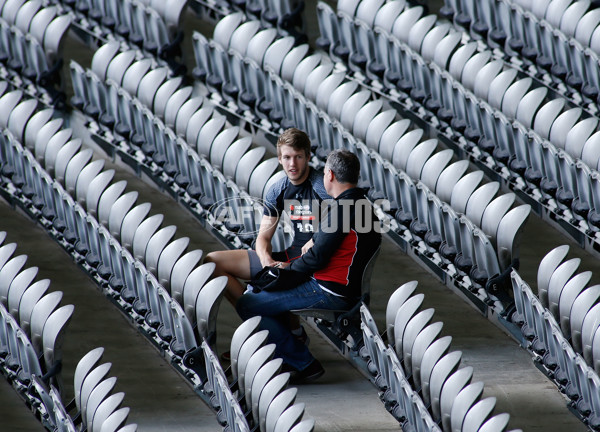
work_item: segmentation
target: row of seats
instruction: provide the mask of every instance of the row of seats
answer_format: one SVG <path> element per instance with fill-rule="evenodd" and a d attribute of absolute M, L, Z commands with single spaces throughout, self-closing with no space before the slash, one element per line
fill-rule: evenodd
<path fill-rule="evenodd" d="M 414 281 L 400 286 L 389 298 L 386 309 L 386 331 L 381 335 L 366 305 L 361 306 L 361 316 L 364 345 L 361 352 L 376 385 L 382 393 L 382 400 L 388 409 L 402 424 L 403 429 L 409 427 L 416 431 L 443 431 L 447 432 L 476 431 L 507 431 L 509 414 L 492 415 L 496 400 L 492 397 L 482 399 L 483 382 L 471 382 L 474 370 L 470 366 L 459 368 L 462 355 L 461 351 L 450 351 L 451 336 L 440 336 L 443 322 L 431 322 L 435 311 L 431 308 L 425 309 L 421 307 L 424 299 L 424 294 L 414 294 L 418 283 Z"/>
<path fill-rule="evenodd" d="M 438 180 L 452 157 L 452 151 L 445 151 L 433 158 L 437 145 L 436 139 L 420 142 L 425 132 L 419 129 L 409 130 L 411 124 L 407 119 L 396 120 L 394 109 L 389 109 L 379 100 L 369 101 L 367 91 L 357 91 L 357 85 L 345 79 L 341 73 L 333 72 L 333 65 L 320 59 L 318 54 L 304 58 L 300 56 L 293 59 L 292 47 L 288 38 L 276 38 L 269 28 L 258 32 L 251 39 L 247 38 L 249 25 L 255 32 L 259 24 L 251 21 L 241 24 L 241 16 L 229 15 L 215 27 L 215 39 L 225 49 L 230 48 L 268 70 L 272 68 L 274 72 L 290 82 L 299 92 L 326 113 L 314 113 L 322 117 L 331 116 L 331 124 L 337 120 L 358 140 L 365 142 L 370 148 L 392 163 L 396 169 L 407 172 L 412 178 L 421 180 L 444 201 L 450 203 L 453 209 L 470 217 L 477 226 L 482 226 L 481 219 L 485 205 L 473 210 L 474 202 L 490 202 L 498 188 L 498 183 L 486 184 L 488 200 L 470 200 L 472 191 L 461 187 L 465 183 L 471 183 L 467 188 L 476 188 L 480 181 L 459 181 L 465 172 L 463 163 L 454 165 L 453 181 Z M 296 118 L 302 122 L 302 115 L 296 112 L 289 112 L 288 107 L 294 107 L 303 102 L 303 98 L 292 91 L 279 90 L 283 97 L 288 96 L 292 100 L 283 102 L 281 107 L 275 106 L 272 110 L 281 111 L 288 118 Z M 276 104 L 277 96 L 268 97 L 278 91 L 280 82 L 274 79 L 276 84 L 262 94 L 255 95 L 256 99 Z M 310 128 L 319 121 L 306 118 L 306 126 L 312 136 L 318 136 L 325 127 Z M 196 39 L 203 47 L 207 46 L 200 35 L 195 35 Z M 214 53 L 218 52 L 214 44 L 208 43 L 208 49 Z M 236 57 L 230 56 L 230 69 L 235 68 L 234 62 Z M 378 182 L 373 185 L 382 192 L 384 187 Z M 471 174 L 471 178 L 482 178 L 482 173 Z M 309 46 L 294 47 L 306 52 Z M 218 76 L 226 87 L 226 77 Z M 306 110 L 306 117 L 310 116 L 315 111 Z M 214 63 L 219 63 L 216 57 L 209 57 Z M 494 237 L 495 227 L 488 234 Z M 221 73 L 216 67 L 214 75 Z M 200 58 L 199 45 L 196 52 Z M 243 41 L 240 35 L 247 35 Z M 266 83 L 258 88 L 268 87 Z M 319 143 L 329 141 L 323 138 Z M 371 159 L 377 158 L 375 152 Z M 449 168 L 445 175 L 453 170 Z"/>
<path fill-rule="evenodd" d="M 569 37 L 574 38 L 584 46 L 591 47 L 594 52 L 600 53 L 600 31 L 598 31 L 598 24 L 600 24 L 600 17 L 597 7 L 592 6 L 590 1 L 575 1 L 568 2 L 552 0 L 548 0 L 540 2 L 533 2 L 529 0 L 515 0 L 515 3 L 534 14 L 538 19 L 547 21 L 548 23 L 564 32 Z"/>
<path fill-rule="evenodd" d="M 44 5 L 41 2 L 33 0 L 7 0 L 0 8 L 0 17 L 9 25 L 19 30 L 24 34 L 28 34 L 35 38 L 42 47 L 49 64 L 52 65 L 62 58 L 62 44 L 71 23 L 71 17 L 67 14 L 60 14 L 56 7 Z"/>
<path fill-rule="evenodd" d="M 421 238 L 431 230 L 429 246 L 425 249 L 431 256 L 445 241 L 453 250 L 444 257 L 452 261 L 459 251 L 470 264 L 460 267 L 463 271 L 476 264 L 481 272 L 475 279 L 484 285 L 487 279 L 507 269 L 519 255 L 516 235 L 529 214 L 529 207 L 525 206 L 509 211 L 514 199 L 512 195 L 499 196 L 494 200 L 498 187 L 497 182 L 479 186 L 484 173 L 478 172 L 466 174 L 467 162 L 463 161 L 448 165 L 452 157 L 452 150 L 444 151 L 431 156 L 438 144 L 434 139 L 418 144 L 423 134 L 422 130 L 407 131 L 410 122 L 403 120 L 394 121 L 394 110 L 382 110 L 382 102 L 368 102 L 369 93 L 364 91 L 351 94 L 357 87 L 342 84 L 343 74 L 333 72 L 331 63 L 317 64 L 321 61 L 318 55 L 302 58 L 303 54 L 295 57 L 290 43 L 284 39 L 276 39 L 269 29 L 258 32 L 259 24 L 251 21 L 243 23 L 240 16 L 229 15 L 215 27 L 215 37 L 227 48 L 233 46 L 240 56 L 244 66 L 254 61 L 268 69 L 280 64 L 293 71 L 292 84 L 285 83 L 280 79 L 256 69 L 265 78 L 264 92 L 253 95 L 256 100 L 264 100 L 273 105 L 273 111 L 280 110 L 283 116 L 309 131 L 310 136 L 323 137 L 328 128 L 333 139 L 325 138 L 316 140 L 333 148 L 352 147 L 362 161 L 362 177 L 373 189 L 392 202 L 392 207 L 401 208 L 399 219 Z M 314 97 L 318 97 L 341 116 L 342 125 L 330 119 L 294 89 L 310 86 L 315 91 L 303 90 Z M 493 246 L 481 236 L 474 240 L 464 234 L 475 229 L 470 221 L 463 217 L 461 227 L 457 213 L 464 213 L 492 237 Z M 200 49 L 207 49 L 205 59 L 218 50 L 218 44 L 206 41 L 201 35 L 195 34 L 198 58 Z M 277 106 L 277 92 L 288 97 L 289 101 Z M 442 204 L 437 196 L 451 204 L 444 207 L 448 214 L 444 219 Z M 207 67 L 218 62 L 198 59 L 202 66 Z M 236 58 L 231 49 L 227 58 L 232 59 L 230 68 L 233 69 Z M 225 89 L 229 78 L 216 75 L 222 82 L 221 88 Z M 385 153 L 393 162 L 384 160 L 376 150 Z M 343 131 L 343 126 L 352 130 L 353 136 Z M 248 28 L 256 34 L 248 40 Z M 421 181 L 413 182 L 405 171 Z M 365 139 L 370 149 L 357 140 Z M 494 258 L 494 247 L 501 258 Z M 296 58 L 286 65 L 286 61 L 292 57 Z M 208 75 L 207 82 L 215 82 Z M 501 223 L 506 214 L 507 220 Z"/>
<path fill-rule="evenodd" d="M 595 369 L 598 374 L 600 370 L 600 337 L 595 337 L 600 324 L 600 307 L 594 307 L 600 299 L 600 286 L 588 286 L 592 276 L 591 272 L 585 271 L 576 274 L 581 260 L 577 258 L 565 260 L 569 249 L 569 246 L 560 246 L 547 254 L 540 263 L 538 273 L 538 298 L 543 307 L 549 311 L 560 326 L 562 332 L 566 339 L 569 339 L 574 350 L 583 357 L 589 366 Z"/>
<path fill-rule="evenodd" d="M 81 430 L 86 430 L 92 432 L 134 432 L 138 429 L 136 424 L 124 425 L 131 410 L 127 407 L 121 407 L 125 394 L 121 392 L 113 393 L 117 378 L 108 376 L 112 364 L 109 362 L 100 364 L 104 353 L 104 348 L 100 347 L 92 350 L 83 356 L 76 366 L 74 374 L 74 402 L 78 412 L 77 417 L 81 423 Z"/>
<path fill-rule="evenodd" d="M 202 253 L 196 250 L 181 256 L 187 245 L 187 237 L 167 244 L 174 234 L 173 226 L 157 230 L 162 220 L 162 214 L 143 219 L 150 208 L 143 204 L 127 212 L 118 201 L 124 185 L 106 189 L 100 198 L 96 213 L 103 214 L 103 196 L 113 204 L 107 208 L 123 215 L 123 221 L 129 228 L 127 235 L 131 237 L 132 247 L 139 244 L 140 250 L 148 253 L 139 257 L 157 273 L 157 278 L 111 235 L 109 231 L 72 199 L 57 181 L 52 180 L 30 153 L 5 130 L 2 152 L 3 174 L 11 178 L 12 200 L 33 215 L 51 232 L 82 266 L 125 312 L 129 313 L 140 330 L 172 359 L 199 390 L 206 380 L 206 374 L 201 368 L 203 364 L 190 354 L 190 359 L 183 357 L 199 347 L 197 339 L 214 342 L 216 335 L 216 315 L 225 284 L 224 278 L 217 278 L 207 283 L 215 265 L 209 264 L 194 268 L 199 263 Z M 181 303 L 177 302 L 159 282 L 160 278 Z M 128 225 L 125 218 L 134 222 Z M 85 168 L 78 171 L 84 174 Z"/>
<path fill-rule="evenodd" d="M 112 378 L 110 387 L 101 392 L 91 393 L 95 385 L 87 388 L 86 399 L 90 396 L 90 403 L 82 406 L 76 390 L 77 412 L 70 414 L 71 406 L 64 393 L 62 375 L 62 342 L 74 310 L 74 305 L 60 306 L 62 291 L 47 292 L 51 281 L 44 279 L 36 281 L 38 267 L 23 268 L 27 259 L 26 255 L 13 256 L 16 249 L 15 243 L 1 245 L 0 288 L 0 368 L 7 379 L 30 407 L 36 412 L 47 430 L 74 432 L 80 423 L 90 431 L 136 431 L 135 423 L 121 428 L 129 413 L 129 407 L 116 411 L 125 396 L 120 393 L 105 401 L 117 378 Z M 3 243 L 7 233 L 1 232 L 0 236 Z"/>
<path fill-rule="evenodd" d="M 538 87 L 537 90 L 522 88 L 522 95 L 529 94 L 534 91 L 538 93 L 536 104 L 528 104 L 528 109 L 538 109 L 538 113 L 532 120 L 530 113 L 525 117 L 519 115 L 518 109 L 516 118 L 526 126 L 533 129 L 542 137 L 549 140 L 557 146 L 564 149 L 573 157 L 581 159 L 593 169 L 598 169 L 598 161 L 596 157 L 598 144 L 593 144 L 597 137 L 596 131 L 597 119 L 583 115 L 581 108 L 568 106 L 563 99 L 554 98 L 542 104 L 544 97 L 542 87 Z M 600 68 L 600 60 L 596 54 L 592 54 L 595 58 L 587 60 L 582 58 L 576 60 L 575 55 L 560 52 L 557 48 L 561 46 L 558 41 L 550 40 L 540 47 L 535 47 L 540 56 L 550 56 L 552 52 L 557 52 L 556 56 L 563 59 L 562 70 L 574 70 L 574 77 L 579 77 L 579 81 L 583 80 L 587 83 L 584 94 L 597 94 L 598 85 L 597 81 Z M 551 37 L 538 36 L 536 31 L 535 39 L 548 39 Z M 579 71 L 588 66 L 593 69 L 586 71 Z M 534 95 L 529 95 L 528 98 L 533 99 Z M 511 85 L 516 86 L 519 81 Z M 495 86 L 490 83 L 490 88 Z M 553 113 L 548 115 L 547 111 Z M 520 87 L 525 87 L 522 83 Z"/>
<path fill-rule="evenodd" d="M 509 68 L 505 70 L 501 61 L 493 59 L 491 50 L 478 52 L 476 42 L 461 45 L 461 32 L 447 30 L 443 24 L 433 28 L 416 40 L 403 39 L 394 34 L 388 36 L 408 44 L 412 50 L 420 53 L 426 61 L 431 61 L 439 66 L 442 70 L 447 70 L 454 80 L 461 82 L 467 90 L 472 92 L 483 101 L 487 101 L 491 107 L 502 111 L 509 120 L 516 119 L 526 127 L 534 130 L 541 138 L 550 140 L 556 147 L 563 149 L 574 158 L 579 158 L 586 162 L 592 170 L 598 170 L 598 162 L 594 132 L 598 121 L 593 118 L 580 120 L 582 109 L 569 107 L 563 99 L 546 99 L 547 91 L 544 87 L 534 87 L 531 78 L 525 78 L 515 81 L 518 75 L 516 70 Z M 443 95 L 452 94 L 452 90 L 442 88 L 435 91 L 433 83 L 427 83 L 435 78 L 431 75 L 422 85 L 431 86 L 432 98 L 443 101 L 443 107 L 452 106 L 450 101 L 445 101 Z M 346 27 L 353 25 L 343 19 L 333 17 L 333 12 L 329 12 L 330 21 L 336 20 L 347 32 L 342 34 L 348 34 L 351 30 Z M 486 122 L 484 118 L 478 121 L 484 127 L 485 137 L 498 136 L 498 131 L 485 129 Z M 341 39 L 339 43 L 349 48 L 358 43 Z M 416 8 L 411 8 L 400 14 L 396 21 L 400 20 Z M 419 78 L 413 78 L 417 86 Z M 325 11 L 327 7 L 323 4 L 321 9 Z M 465 107 L 468 117 L 469 107 Z M 371 62 L 375 59 L 366 56 Z M 430 15 L 418 21 L 426 20 Z M 411 33 L 411 39 L 417 33 Z M 436 47 L 433 51 L 429 47 Z"/>
<path fill-rule="evenodd" d="M 169 61 L 169 57 L 181 54 L 179 46 L 183 37 L 180 27 L 181 17 L 187 6 L 187 0 L 154 1 L 150 2 L 138 0 L 112 1 L 79 0 L 53 0 L 54 4 L 74 16 L 74 24 L 82 32 L 92 38 L 91 42 L 114 40 L 127 41 Z"/>
<path fill-rule="evenodd" d="M 568 246 L 560 246 L 546 255 L 541 262 L 538 272 L 538 296 L 535 295 L 527 283 L 521 279 L 517 272 L 513 272 L 512 279 L 516 310 L 512 316 L 512 321 L 521 328 L 523 346 L 531 352 L 535 363 L 557 386 L 566 397 L 572 410 L 593 430 L 600 430 L 600 401 L 599 394 L 600 379 L 595 368 L 597 352 L 594 354 L 593 344 L 595 331 L 598 327 L 598 310 L 595 306 L 600 298 L 599 286 L 586 287 L 591 277 L 591 272 L 582 272 L 573 276 L 579 264 L 575 258 L 562 263 L 568 251 Z M 581 353 L 585 353 L 588 363 Z M 599 351 L 597 341 L 595 350 Z"/>
<path fill-rule="evenodd" d="M 205 104 L 202 97 L 192 97 L 189 88 L 170 87 L 170 80 L 154 85 L 159 88 L 153 100 L 132 98 L 125 90 L 109 80 L 104 85 L 91 70 L 86 72 L 74 63 L 71 67 L 77 100 L 87 100 L 86 111 L 96 110 L 99 118 L 119 115 L 121 120 L 112 124 L 117 132 L 132 137 L 131 141 L 142 149 L 144 155 L 139 158 L 139 163 L 154 164 L 154 177 L 162 177 L 166 174 L 193 199 L 199 201 L 204 210 L 223 210 L 217 203 L 238 207 L 244 205 L 253 206 L 251 196 L 262 198 L 270 182 L 275 181 L 281 174 L 274 176 L 278 164 L 276 158 L 263 159 L 266 150 L 262 147 L 251 148 L 251 137 L 238 137 L 239 127 L 226 127 L 226 119 L 215 111 L 211 104 Z M 260 219 L 253 210 L 235 224 L 229 224 L 226 230 L 251 234 L 256 232 Z M 117 94 L 117 99 L 106 98 L 111 101 L 108 107 L 98 107 L 94 99 L 87 96 L 96 92 Z M 164 118 L 174 129 L 163 123 L 159 116 Z M 145 104 L 155 107 L 154 113 L 147 108 Z M 170 88 L 170 94 L 162 91 L 165 86 Z M 145 76 L 154 74 L 155 70 L 148 72 Z M 157 104 L 158 98 L 165 102 Z M 253 235 L 245 240 L 252 241 Z M 159 104 L 164 109 L 157 109 Z"/>
<path fill-rule="evenodd" d="M 48 13 L 39 13 L 35 16 L 41 16 L 45 21 L 36 23 L 36 33 L 31 27 L 31 33 L 25 32 L 8 22 L 4 18 L 0 18 L 0 60 L 12 70 L 16 71 L 28 80 L 36 82 L 43 86 L 50 87 L 59 82 L 59 74 L 62 61 L 61 44 L 64 36 L 70 25 L 70 18 L 64 15 L 52 18 L 53 9 L 47 8 Z M 41 25 L 50 32 L 41 34 L 39 30 Z M 43 42 L 37 39 L 42 36 Z"/>
<path fill-rule="evenodd" d="M 508 0 L 502 0 L 498 2 L 484 2 L 478 6 L 471 2 L 447 2 L 441 13 L 470 30 L 472 37 L 487 39 L 488 46 L 501 48 L 511 59 L 510 63 L 520 70 L 550 86 L 569 98 L 572 102 L 580 104 L 595 113 L 599 87 L 598 74 L 600 60 L 597 53 L 586 47 L 594 30 L 586 25 L 572 33 L 570 27 L 559 27 L 533 14 L 516 3 Z M 574 17 L 565 14 L 566 22 Z"/>
<path fill-rule="evenodd" d="M 402 62 L 393 61 L 387 65 L 389 70 L 410 81 L 410 85 L 423 92 L 423 98 L 429 94 L 428 104 L 437 112 L 438 118 L 450 114 L 446 120 L 455 129 L 462 130 L 471 141 L 466 147 L 480 145 L 476 160 L 485 160 L 487 154 L 496 161 L 490 167 L 514 188 L 527 193 L 530 197 L 548 208 L 590 241 L 595 242 L 596 222 L 596 179 L 589 167 L 581 161 L 576 161 L 561 149 L 555 147 L 538 135 L 530 132 L 519 123 L 515 123 L 467 90 L 449 73 L 445 71 L 434 62 L 427 64 L 423 58 L 402 42 L 379 29 L 373 33 L 389 41 L 400 56 Z M 461 33 L 453 32 L 448 39 L 441 37 L 436 46 L 444 46 L 440 39 L 445 39 L 451 46 L 457 46 Z M 463 49 L 462 55 L 454 54 L 462 76 L 468 56 Z M 437 60 L 444 66 L 448 65 L 450 50 L 440 48 L 439 52 L 446 56 Z M 330 22 L 342 22 L 332 11 L 328 16 Z M 387 62 L 387 53 L 376 61 Z M 327 6 L 320 3 L 320 10 L 326 10 Z M 433 29 L 430 33 L 439 35 Z M 510 76 L 509 70 L 503 76 Z"/>
<path fill-rule="evenodd" d="M 208 264 L 191 271 L 201 257 L 201 251 L 192 251 L 178 260 L 187 246 L 187 239 L 180 239 L 166 245 L 174 233 L 173 226 L 156 231 L 163 217 L 153 217 L 143 220 L 149 211 L 149 205 L 141 204 L 131 210 L 136 198 L 135 193 L 123 194 L 126 185 L 121 182 L 108 186 L 114 173 L 102 173 L 103 160 L 88 163 L 91 158 L 91 153 L 78 158 L 77 148 L 82 144 L 77 141 L 66 154 L 62 150 L 70 143 L 71 131 L 62 129 L 62 121 L 58 120 L 48 129 L 37 120 L 37 135 L 29 124 L 17 133 L 30 138 L 37 155 L 42 153 L 44 162 L 50 162 L 49 158 L 57 158 L 47 165 L 53 168 L 53 174 L 64 180 L 65 184 L 81 203 L 88 205 L 113 234 L 127 244 L 131 244 L 132 252 L 156 273 L 160 282 L 184 305 L 185 311 L 173 300 L 169 301 L 168 295 L 150 274 L 143 276 L 143 268 L 124 250 L 118 251 L 118 244 L 103 227 L 94 226 L 92 218 L 88 215 L 84 221 L 77 217 L 75 230 L 87 237 L 87 248 L 79 244 L 78 249 L 85 257 L 85 262 L 95 270 L 96 276 L 117 293 L 124 308 L 132 308 L 137 322 L 163 349 L 168 342 L 170 349 L 181 357 L 197 347 L 192 328 L 197 326 L 202 339 L 214 341 L 215 329 L 214 315 L 224 286 L 220 278 L 205 284 L 211 273 L 213 265 Z M 81 159 L 70 172 L 79 174 L 69 181 L 69 168 L 75 159 Z M 56 207 L 56 214 L 65 214 L 63 221 L 69 219 L 68 210 Z M 203 308 L 202 312 L 194 313 L 195 304 L 198 310 Z M 62 169 L 57 170 L 58 166 L 65 166 L 64 175 Z M 54 146 L 55 150 L 49 150 L 47 146 Z M 28 178 L 27 174 L 23 173 L 22 178 Z"/>
<path fill-rule="evenodd" d="M 47 292 L 50 284 L 49 279 L 35 281 L 38 271 L 37 267 L 24 268 L 27 261 L 27 255 L 14 255 L 17 247 L 14 242 L 0 246 L 0 321 L 0 355 L 3 373 L 19 393 L 27 394 L 34 375 L 43 380 L 46 387 L 52 386 L 59 395 L 63 393 L 63 383 L 60 372 L 62 364 L 62 341 L 74 309 L 74 305 L 64 305 L 59 307 L 62 297 L 62 291 Z M 0 236 L 3 244 L 6 237 L 6 233 L 1 231 Z"/>
<path fill-rule="evenodd" d="M 279 372 L 283 363 L 281 358 L 274 357 L 275 344 L 266 344 L 268 331 L 259 329 L 261 317 L 253 317 L 240 325 L 233 334 L 230 344 L 231 364 L 231 384 L 227 379 L 226 374 L 215 364 L 213 381 L 218 379 L 227 384 L 236 399 L 240 401 L 242 408 L 251 415 L 253 428 L 265 432 L 287 432 L 312 431 L 315 423 L 313 419 L 303 419 L 305 407 L 304 403 L 295 403 L 297 389 L 289 386 L 290 372 Z"/>
<path fill-rule="evenodd" d="M 306 39 L 303 30 L 302 12 L 304 11 L 305 4 L 303 0 L 295 0 L 291 1 L 279 0 L 228 0 L 221 2 L 214 0 L 192 0 L 189 7 L 194 10 L 199 17 L 211 21 L 217 21 L 227 15 L 238 12 L 242 12 L 255 19 L 260 20 L 267 26 L 277 28 L 281 31 L 287 34 L 291 34 L 300 39 Z"/>

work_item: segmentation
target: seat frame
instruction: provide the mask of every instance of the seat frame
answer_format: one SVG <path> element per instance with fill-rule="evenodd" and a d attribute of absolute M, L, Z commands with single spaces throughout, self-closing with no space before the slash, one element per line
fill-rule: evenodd
<path fill-rule="evenodd" d="M 312 308 L 293 310 L 291 312 L 306 319 L 311 318 L 319 330 L 334 343 L 334 344 L 344 355 L 349 347 L 353 351 L 357 351 L 362 342 L 362 332 L 360 326 L 360 307 L 364 304 L 368 306 L 370 299 L 370 285 L 371 275 L 377 258 L 382 247 L 379 247 L 369 260 L 363 272 L 361 291 L 361 298 L 353 307 L 348 310 L 336 310 Z M 346 342 L 350 335 L 351 341 L 349 345 Z"/>

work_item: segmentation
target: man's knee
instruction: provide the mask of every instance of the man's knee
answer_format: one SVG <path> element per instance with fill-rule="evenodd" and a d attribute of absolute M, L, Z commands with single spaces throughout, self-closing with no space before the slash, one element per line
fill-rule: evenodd
<path fill-rule="evenodd" d="M 207 254 L 204 259 L 204 263 L 214 263 L 216 267 L 214 274 L 231 276 L 243 279 L 249 279 L 251 275 L 250 274 L 248 252 L 244 250 L 227 250 L 225 251 L 214 251 Z"/>
<path fill-rule="evenodd" d="M 204 259 L 204 263 L 215 263 L 215 264 L 219 261 L 215 258 L 216 256 L 217 255 L 213 252 L 209 252 L 205 257 Z"/>

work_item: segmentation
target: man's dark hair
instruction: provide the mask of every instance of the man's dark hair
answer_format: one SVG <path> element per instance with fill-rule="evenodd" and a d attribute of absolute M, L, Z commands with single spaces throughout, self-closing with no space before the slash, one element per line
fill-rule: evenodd
<path fill-rule="evenodd" d="M 307 158 L 310 158 L 311 148 L 311 143 L 308 135 L 304 132 L 296 128 L 289 128 L 283 132 L 279 137 L 277 143 L 277 152 L 278 156 L 281 156 L 280 146 L 291 146 L 294 150 L 298 151 L 303 150 L 305 153 Z"/>
<path fill-rule="evenodd" d="M 337 149 L 330 153 L 327 159 L 326 165 L 334 174 L 338 182 L 343 183 L 357 184 L 358 182 L 360 171 L 360 163 L 358 157 L 353 153 L 344 149 Z"/>

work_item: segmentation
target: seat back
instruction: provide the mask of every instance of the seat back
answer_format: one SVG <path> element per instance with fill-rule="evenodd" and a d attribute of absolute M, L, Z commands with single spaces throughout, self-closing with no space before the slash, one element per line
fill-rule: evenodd
<path fill-rule="evenodd" d="M 82 420 L 85 425 L 90 424 L 97 409 L 100 404 L 109 396 L 113 389 L 116 383 L 117 379 L 116 377 L 111 377 L 104 380 L 95 387 L 89 395 L 85 413 L 82 413 Z"/>
<path fill-rule="evenodd" d="M 170 284 L 173 270 L 176 262 L 183 254 L 186 250 L 189 244 L 189 237 L 182 237 L 172 242 L 164 248 L 164 249 L 158 260 L 157 270 L 160 284 L 165 288 L 170 289 Z"/>
<path fill-rule="evenodd" d="M 305 403 L 298 403 L 294 404 L 281 413 L 274 426 L 273 432 L 286 432 L 291 430 L 294 425 L 298 424 L 302 417 L 304 413 L 305 407 Z"/>
<path fill-rule="evenodd" d="M 284 390 L 275 397 L 269 405 L 266 412 L 265 423 L 265 430 L 268 432 L 274 432 L 277 421 L 284 411 L 294 404 L 296 397 L 297 389 L 293 387 Z"/>
<path fill-rule="evenodd" d="M 124 398 L 124 392 L 120 392 L 112 395 L 105 399 L 97 408 L 92 420 L 91 424 L 88 425 L 88 430 L 91 430 L 93 432 L 100 432 L 102 426 L 106 419 L 112 414 L 118 410 Z"/>
<path fill-rule="evenodd" d="M 267 413 L 272 401 L 280 394 L 286 390 L 290 377 L 289 371 L 276 376 L 265 385 L 259 397 L 258 408 L 258 423 L 261 431 L 265 431 Z"/>
<path fill-rule="evenodd" d="M 506 413 L 502 413 L 488 419 L 479 429 L 479 432 L 502 432 L 507 430 L 508 423 L 509 421 L 510 415 Z"/>
<path fill-rule="evenodd" d="M 465 432 L 472 432 L 479 431 L 482 425 L 490 416 L 495 406 L 496 401 L 496 397 L 488 397 L 478 402 L 471 407 L 465 416 L 462 430 Z"/>
<path fill-rule="evenodd" d="M 84 380 L 82 381 L 80 393 L 80 411 L 84 416 L 87 411 L 87 406 L 89 399 L 89 397 L 92 392 L 106 377 L 112 366 L 112 363 L 104 363 L 100 365 L 89 371 Z"/>
<path fill-rule="evenodd" d="M 186 253 L 176 261 L 171 272 L 170 287 L 170 291 L 171 297 L 179 303 L 183 305 L 183 292 L 188 276 L 190 276 L 202 258 L 203 250 L 197 249 Z"/>
<path fill-rule="evenodd" d="M 96 367 L 102 358 L 104 352 L 104 348 L 100 347 L 92 350 L 82 357 L 76 367 L 74 375 L 74 384 L 75 402 L 78 409 L 81 409 L 81 391 L 83 382 L 92 369 Z"/>
<path fill-rule="evenodd" d="M 440 395 L 440 411 L 443 430 L 447 431 L 451 431 L 451 413 L 452 407 L 457 396 L 461 390 L 471 383 L 473 373 L 473 369 L 470 365 L 466 367 L 462 368 L 448 377 L 442 388 Z"/>
<path fill-rule="evenodd" d="M 389 299 L 386 308 L 386 331 L 388 336 L 388 340 L 393 341 L 395 340 L 394 331 L 394 324 L 396 315 L 399 307 L 407 301 L 414 292 L 418 283 L 417 281 L 412 281 L 404 284 L 394 291 L 394 292 Z"/>
<path fill-rule="evenodd" d="M 436 322 L 425 327 L 415 338 L 412 349 L 410 354 L 411 368 L 414 384 L 420 387 L 421 383 L 420 378 L 420 368 L 425 352 L 438 337 L 443 326 L 443 322 Z M 409 358 L 405 359 L 405 365 L 408 359 Z"/>
<path fill-rule="evenodd" d="M 25 264 L 27 257 L 26 255 L 20 255 L 8 261 L 0 270 L 0 300 L 4 306 L 8 306 L 8 294 L 10 285 L 14 279 L 19 273 Z"/>
<path fill-rule="evenodd" d="M 28 287 L 22 295 L 18 305 L 18 315 L 12 315 L 18 318 L 20 326 L 26 334 L 30 335 L 30 328 L 31 316 L 33 309 L 37 303 L 46 293 L 49 287 L 50 283 L 49 279 L 45 279 L 36 282 Z M 11 302 L 11 297 L 9 293 L 9 307 L 12 311 Z"/>
<path fill-rule="evenodd" d="M 478 381 L 467 386 L 460 391 L 456 397 L 451 410 L 451 424 L 452 432 L 461 432 L 465 417 L 471 407 L 478 401 L 479 401 L 483 392 L 483 383 Z"/>
<path fill-rule="evenodd" d="M 542 305 L 546 307 L 549 306 L 548 293 L 550 279 L 557 268 L 562 262 L 566 256 L 569 250 L 569 246 L 563 245 L 554 249 L 545 256 L 541 261 L 538 268 L 537 278 L 538 296 Z"/>
<path fill-rule="evenodd" d="M 403 342 L 405 329 L 408 323 L 418 310 L 422 303 L 425 295 L 421 293 L 413 296 L 402 304 L 397 310 L 394 321 L 394 341 L 390 340 L 390 344 L 393 343 L 397 354 L 402 360 L 403 350 Z"/>
<path fill-rule="evenodd" d="M 104 419 L 100 425 L 98 425 L 100 432 L 113 432 L 118 430 L 121 431 L 125 430 L 119 427 L 124 424 L 128 416 L 130 411 L 130 407 L 124 407 L 114 411 Z M 128 425 L 131 426 L 136 426 L 134 425 Z"/>
<path fill-rule="evenodd" d="M 42 335 L 43 351 L 43 355 L 46 366 L 46 370 L 50 370 L 55 367 L 57 363 L 62 363 L 62 346 L 64 338 L 64 333 L 71 319 L 74 309 L 74 305 L 65 305 L 53 312 L 48 318 L 44 326 Z M 57 376 L 55 385 L 62 391 L 61 384 Z"/>
<path fill-rule="evenodd" d="M 430 395 L 430 381 L 432 372 L 435 366 L 442 357 L 445 356 L 449 349 L 452 340 L 451 336 L 445 336 L 438 339 L 429 346 L 425 351 L 420 366 L 420 379 L 422 390 L 423 399 L 424 403 L 428 404 L 431 402 Z"/>
<path fill-rule="evenodd" d="M 238 376 L 238 388 L 242 391 L 241 385 L 243 384 L 243 393 L 245 397 L 247 407 L 251 408 L 253 398 L 252 393 L 253 383 L 258 372 L 261 368 L 273 358 L 275 348 L 275 344 L 269 344 L 263 346 L 254 352 L 247 362 L 243 375 L 240 373 Z"/>
<path fill-rule="evenodd" d="M 558 318 L 561 329 L 566 338 L 570 338 L 570 314 L 573 303 L 579 295 L 588 285 L 592 276 L 592 272 L 588 271 L 585 271 L 574 276 L 565 284 L 561 292 L 559 302 L 559 313 Z"/>
<path fill-rule="evenodd" d="M 256 373 L 249 393 L 247 393 L 247 399 L 250 399 L 250 403 L 247 408 L 251 410 L 253 419 L 258 420 L 258 403 L 264 387 L 277 375 L 283 362 L 282 358 L 276 358 L 269 361 L 260 368 Z"/>
<path fill-rule="evenodd" d="M 417 313 L 414 317 L 413 316 L 407 324 L 402 337 L 402 358 L 404 362 L 404 371 L 409 376 L 412 372 L 412 362 L 411 362 L 413 347 L 415 340 L 418 335 L 429 323 L 433 316 L 434 312 L 434 308 L 429 308 Z"/>
<path fill-rule="evenodd" d="M 363 272 L 361 288 L 361 296 L 364 303 L 368 305 L 370 299 L 371 277 L 376 261 L 382 247 L 378 247 L 367 263 Z"/>
<path fill-rule="evenodd" d="M 202 340 L 206 340 L 209 344 L 214 341 L 216 334 L 216 322 L 219 306 L 223 296 L 227 280 L 224 276 L 220 276 L 213 279 L 203 286 L 196 300 L 196 317 L 198 334 Z"/>
<path fill-rule="evenodd" d="M 10 284 L 8 289 L 6 307 L 13 317 L 18 320 L 19 304 L 24 293 L 28 289 L 38 273 L 38 267 L 30 267 L 17 274 Z"/>

